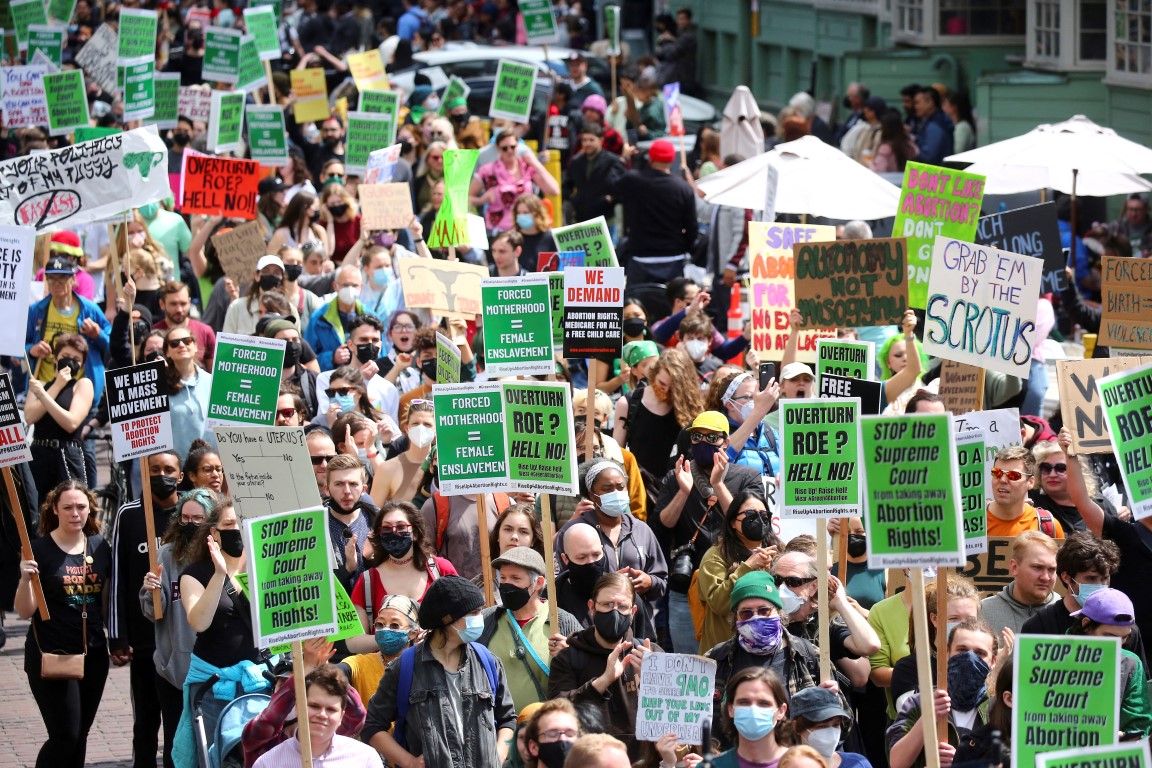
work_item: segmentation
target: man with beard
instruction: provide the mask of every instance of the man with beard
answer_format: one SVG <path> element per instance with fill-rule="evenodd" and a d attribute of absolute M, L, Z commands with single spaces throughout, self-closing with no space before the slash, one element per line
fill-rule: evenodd
<path fill-rule="evenodd" d="M 326 484 L 329 495 L 325 502 L 328 509 L 329 538 L 332 544 L 335 566 L 334 574 L 350 595 L 354 585 L 364 570 L 363 547 L 368 538 L 376 511 L 369 500 L 365 502 L 366 478 L 363 466 L 357 457 L 344 454 L 338 454 L 327 460 Z"/>
<path fill-rule="evenodd" d="M 166 331 L 175 328 L 186 328 L 195 338 L 199 364 L 206 370 L 212 370 L 215 347 L 215 333 L 211 327 L 190 317 L 191 303 L 188 286 L 178 281 L 170 281 L 161 287 L 161 297 L 160 302 L 164 317 L 153 323 L 153 329 Z"/>
<path fill-rule="evenodd" d="M 364 377 L 368 398 L 373 407 L 394 420 L 397 416 L 400 397 L 396 387 L 384 377 L 379 375 L 377 360 L 380 356 L 382 323 L 373 314 L 358 314 L 350 325 L 347 340 L 333 355 L 338 365 L 353 365 L 358 367 Z M 330 403 L 327 391 L 334 370 L 326 370 L 317 377 L 316 385 L 318 401 L 316 413 L 318 422 L 326 416 Z"/>
<path fill-rule="evenodd" d="M 345 157 L 345 128 L 341 119 L 334 114 L 322 121 L 320 128 L 321 143 L 308 142 L 296 121 L 288 121 L 288 134 L 294 144 L 298 145 L 304 154 L 307 166 L 313 178 L 319 178 L 326 163 L 334 159 L 344 163 Z"/>

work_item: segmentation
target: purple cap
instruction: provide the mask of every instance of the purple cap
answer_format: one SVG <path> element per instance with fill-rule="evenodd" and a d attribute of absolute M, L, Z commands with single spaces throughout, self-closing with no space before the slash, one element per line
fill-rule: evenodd
<path fill-rule="evenodd" d="M 1116 626 L 1132 626 L 1134 622 L 1134 610 L 1132 602 L 1127 595 L 1117 589 L 1105 588 L 1095 592 L 1087 598 L 1081 610 L 1071 613 L 1073 617 L 1084 616 L 1101 624 Z"/>

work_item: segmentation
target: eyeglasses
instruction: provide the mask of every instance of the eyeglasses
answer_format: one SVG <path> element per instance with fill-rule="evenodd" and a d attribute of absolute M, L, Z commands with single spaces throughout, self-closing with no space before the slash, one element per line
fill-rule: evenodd
<path fill-rule="evenodd" d="M 1042 462 L 1038 465 L 1041 475 L 1054 473 L 1059 474 L 1066 474 L 1067 470 L 1067 463 L 1059 463 L 1053 464 L 1046 462 Z"/>
<path fill-rule="evenodd" d="M 551 729 L 540 732 L 538 741 L 541 743 L 555 742 L 561 740 L 573 741 L 579 737 L 578 731 L 571 729 Z"/>
<path fill-rule="evenodd" d="M 712 432 L 690 432 L 690 443 L 697 444 L 704 442 L 714 446 L 719 445 L 724 441 L 725 437 L 722 433 Z"/>
<path fill-rule="evenodd" d="M 356 390 L 352 387 L 339 387 L 335 388 L 329 388 L 325 390 L 325 393 L 328 398 L 332 398 L 338 396 L 346 396 Z"/>
<path fill-rule="evenodd" d="M 199 525 L 203 523 L 204 517 L 197 518 L 199 519 L 187 518 L 182 515 L 180 518 L 180 524 L 194 524 Z"/>
<path fill-rule="evenodd" d="M 335 454 L 330 455 L 310 456 L 311 461 L 314 466 L 318 466 L 327 462 L 335 458 Z"/>
<path fill-rule="evenodd" d="M 507 145 L 499 147 L 500 151 L 505 152 L 511 152 L 516 150 L 517 146 L 516 143 L 512 145 Z"/>
<path fill-rule="evenodd" d="M 200 468 L 201 473 L 208 474 L 223 474 L 223 470 L 222 466 L 218 465 L 206 465 Z"/>
<path fill-rule="evenodd" d="M 630 613 L 633 607 L 631 604 L 627 604 L 620 602 L 596 602 L 595 607 L 598 611 L 605 612 L 614 610 L 621 613 Z"/>
<path fill-rule="evenodd" d="M 170 339 L 167 340 L 167 346 L 171 349 L 175 349 L 181 346 L 190 346 L 195 344 L 195 339 L 191 336 L 185 337 Z"/>
<path fill-rule="evenodd" d="M 1014 482 L 1019 481 L 1025 477 L 1032 477 L 1033 473 L 1025 473 L 1015 470 L 1006 471 L 998 467 L 989 470 L 991 475 L 996 481 L 1006 477 L 1009 481 Z"/>
<path fill-rule="evenodd" d="M 412 332 L 416 330 L 416 326 L 412 324 L 397 324 L 392 326 L 392 330 L 396 331 L 405 332 Z"/>
<path fill-rule="evenodd" d="M 293 408 L 285 408 L 277 410 L 277 415 L 282 418 L 290 418 L 297 413 L 297 409 Z"/>
<path fill-rule="evenodd" d="M 774 580 L 777 586 L 785 585 L 792 589 L 798 588 L 817 580 L 817 576 L 807 577 L 800 577 L 775 575 Z"/>
<path fill-rule="evenodd" d="M 395 525 L 381 525 L 378 529 L 378 534 L 383 535 L 391 534 L 404 535 L 411 532 L 412 528 L 409 524 L 399 524 Z"/>
<path fill-rule="evenodd" d="M 739 621 L 747 621 L 755 617 L 767 618 L 774 614 L 775 608 L 770 606 L 763 606 L 756 609 L 745 608 L 739 610 L 736 614 Z"/>

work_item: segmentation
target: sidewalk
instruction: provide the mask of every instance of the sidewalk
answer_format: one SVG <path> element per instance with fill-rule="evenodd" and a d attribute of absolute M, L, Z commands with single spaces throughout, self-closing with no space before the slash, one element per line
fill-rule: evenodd
<path fill-rule="evenodd" d="M 37 754 L 46 737 L 44 726 L 35 702 L 29 690 L 23 668 L 24 656 L 24 640 L 29 624 L 8 613 L 5 625 L 7 644 L 0 651 L 0 765 L 13 768 L 33 768 Z M 95 768 L 131 768 L 132 713 L 129 686 L 129 671 L 127 667 L 121 668 L 111 667 L 100 708 L 88 740 L 86 765 Z"/>

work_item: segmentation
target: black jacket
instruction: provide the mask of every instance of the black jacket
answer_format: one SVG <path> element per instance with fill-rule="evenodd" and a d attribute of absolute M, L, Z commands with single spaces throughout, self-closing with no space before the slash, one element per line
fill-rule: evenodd
<path fill-rule="evenodd" d="M 564 199 L 570 201 L 574 207 L 577 221 L 585 221 L 602 215 L 610 222 L 614 216 L 614 203 L 609 198 L 613 185 L 627 172 L 619 155 L 603 150 L 594 157 L 581 153 L 573 158 L 564 176 L 562 186 Z"/>
<path fill-rule="evenodd" d="M 138 649 L 155 647 L 154 625 L 145 617 L 140 607 L 138 596 L 145 574 L 150 570 L 147 543 L 147 532 L 142 501 L 136 500 L 123 505 L 117 512 L 112 531 L 113 568 L 110 582 L 109 615 L 108 627 L 111 649 L 131 647 Z M 164 508 L 154 500 L 153 509 L 158 550 L 160 536 L 167 530 L 174 508 Z"/>
<path fill-rule="evenodd" d="M 608 189 L 614 200 L 624 202 L 624 230 L 628 244 L 621 248 L 629 256 L 670 256 L 689 253 L 694 245 L 698 231 L 694 192 L 684 180 L 667 173 L 648 168 L 626 172 Z"/>

